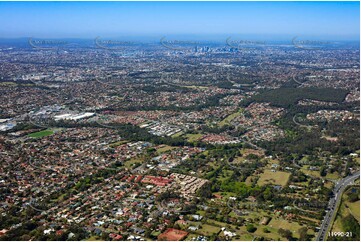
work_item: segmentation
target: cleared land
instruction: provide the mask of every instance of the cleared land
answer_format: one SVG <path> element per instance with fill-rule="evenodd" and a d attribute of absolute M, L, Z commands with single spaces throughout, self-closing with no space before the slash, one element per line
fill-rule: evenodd
<path fill-rule="evenodd" d="M 277 185 L 286 186 L 290 177 L 291 174 L 286 172 L 279 171 L 273 172 L 270 170 L 265 170 L 264 173 L 261 174 L 260 177 L 258 181 L 258 185 L 262 186 L 266 184 L 272 184 Z"/>

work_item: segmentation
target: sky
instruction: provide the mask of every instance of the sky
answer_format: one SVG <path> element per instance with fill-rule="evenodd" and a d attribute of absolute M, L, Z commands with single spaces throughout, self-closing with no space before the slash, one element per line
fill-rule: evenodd
<path fill-rule="evenodd" d="M 359 40 L 360 31 L 360 9 L 359 2 L 0 2 L 0 38 L 36 37 L 43 38 L 93 38 L 97 36 L 113 38 L 128 36 L 181 36 L 191 35 L 204 36 L 234 35 L 265 36 L 272 38 L 280 38 L 292 36 L 305 36 L 318 39 L 353 40 Z"/>

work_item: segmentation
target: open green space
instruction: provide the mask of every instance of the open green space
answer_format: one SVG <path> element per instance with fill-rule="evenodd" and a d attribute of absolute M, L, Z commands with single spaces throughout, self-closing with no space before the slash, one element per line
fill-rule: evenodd
<path fill-rule="evenodd" d="M 0 82 L 0 86 L 16 86 L 17 84 L 13 82 Z"/>
<path fill-rule="evenodd" d="M 51 135 L 54 133 L 52 130 L 44 130 L 42 131 L 41 131 L 29 134 L 28 137 L 35 138 L 39 138 Z"/>
<path fill-rule="evenodd" d="M 205 236 L 211 236 L 213 234 L 218 234 L 220 232 L 221 228 L 219 227 L 214 226 L 207 224 L 202 224 L 201 230 L 200 228 L 198 231 L 196 231 L 204 235 Z"/>
<path fill-rule="evenodd" d="M 207 89 L 210 87 L 204 86 L 200 86 L 193 85 L 189 86 L 181 86 L 183 87 L 193 89 Z"/>
<path fill-rule="evenodd" d="M 343 239 L 348 240 L 359 240 L 360 234 L 360 205 L 359 194 L 358 195 L 358 201 L 350 201 L 350 193 L 346 192 L 353 188 L 349 188 L 343 193 L 341 203 L 339 206 L 335 219 L 329 232 L 352 232 L 353 236 L 348 238 L 342 237 Z M 327 238 L 330 240 L 335 238 Z M 357 192 L 359 193 L 359 190 Z"/>
<path fill-rule="evenodd" d="M 185 135 L 185 136 L 189 142 L 193 142 L 198 140 L 199 139 L 204 135 L 202 134 L 189 134 Z"/>
<path fill-rule="evenodd" d="M 243 110 L 241 109 L 236 112 L 228 116 L 220 122 L 219 122 L 218 126 L 220 126 L 220 127 L 225 125 L 230 124 L 231 121 L 242 114 Z"/>
<path fill-rule="evenodd" d="M 125 167 L 130 168 L 135 164 L 137 163 L 141 163 L 144 161 L 140 158 L 136 157 L 137 158 L 132 158 L 129 160 L 128 160 L 124 163 Z"/>
<path fill-rule="evenodd" d="M 292 232 L 293 236 L 299 238 L 299 235 L 298 230 L 303 227 L 302 226 L 296 222 L 291 222 L 287 220 L 283 219 L 279 219 L 275 218 L 276 219 L 272 219 L 268 225 L 270 227 L 277 230 L 281 228 L 286 230 L 290 230 Z"/>
<path fill-rule="evenodd" d="M 128 142 L 129 141 L 124 140 L 120 140 L 120 141 L 115 142 L 109 145 L 109 146 L 113 148 L 119 146 Z"/>
<path fill-rule="evenodd" d="M 348 202 L 346 203 L 349 209 L 349 211 L 355 218 L 356 219 L 360 222 L 360 201 L 355 201 L 357 202 Z"/>
<path fill-rule="evenodd" d="M 98 236 L 92 236 L 87 239 L 85 240 L 88 241 L 101 241 L 102 239 Z"/>
<path fill-rule="evenodd" d="M 157 153 L 159 154 L 169 151 L 173 149 L 174 149 L 176 148 L 168 145 L 162 145 L 161 147 L 157 149 Z"/>
<path fill-rule="evenodd" d="M 170 137 L 174 138 L 182 136 L 184 133 L 185 132 L 181 131 L 177 133 L 176 133 Z"/>
<path fill-rule="evenodd" d="M 288 182 L 291 175 L 291 174 L 286 172 L 280 171 L 276 171 L 274 172 L 270 170 L 265 170 L 264 173 L 261 174 L 260 177 L 258 181 L 258 185 L 262 186 L 266 184 L 272 184 L 277 185 L 286 186 Z"/>

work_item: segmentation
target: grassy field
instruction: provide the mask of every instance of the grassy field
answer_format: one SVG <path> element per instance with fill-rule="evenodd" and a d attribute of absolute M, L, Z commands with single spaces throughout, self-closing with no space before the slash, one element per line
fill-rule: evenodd
<path fill-rule="evenodd" d="M 219 127 L 229 124 L 233 119 L 239 116 L 240 116 L 243 111 L 241 108 L 240 110 L 235 113 L 232 114 L 228 116 L 220 122 L 218 124 Z"/>
<path fill-rule="evenodd" d="M 133 165 L 133 164 L 137 163 L 141 163 L 144 161 L 140 158 L 133 158 L 129 160 L 124 163 L 124 164 L 127 168 L 131 168 Z"/>
<path fill-rule="evenodd" d="M 44 130 L 42 131 L 41 131 L 29 134 L 28 137 L 35 138 L 39 138 L 51 135 L 54 133 L 52 130 Z"/>
<path fill-rule="evenodd" d="M 189 134 L 185 135 L 185 136 L 189 142 L 193 142 L 198 140 L 199 139 L 204 135 L 202 134 Z"/>
<path fill-rule="evenodd" d="M 338 210 L 337 213 L 336 217 L 333 223 L 330 231 L 335 232 L 350 232 L 345 230 L 342 225 L 342 221 L 344 217 L 348 216 L 350 214 L 357 220 L 360 222 L 360 201 L 357 201 L 352 203 L 347 201 L 347 195 L 344 193 L 342 196 L 342 200 Z"/>
<path fill-rule="evenodd" d="M 241 150 L 241 154 L 244 156 L 246 156 L 250 154 L 254 154 L 258 156 L 262 156 L 260 157 L 264 156 L 264 151 L 260 150 L 250 149 L 246 148 L 242 148 Z"/>
<path fill-rule="evenodd" d="M 205 236 L 209 236 L 213 234 L 218 234 L 220 232 L 221 228 L 219 227 L 214 226 L 207 224 L 202 224 L 202 228 L 197 231 L 198 232 L 204 235 Z"/>
<path fill-rule="evenodd" d="M 304 165 L 301 169 L 301 171 L 307 175 L 314 177 L 321 178 L 320 171 L 313 171 L 308 169 L 309 167 L 309 165 Z M 340 177 L 340 175 L 336 172 L 332 173 L 328 173 L 325 177 L 325 178 L 330 179 L 339 179 Z"/>
<path fill-rule="evenodd" d="M 123 140 L 119 141 L 118 141 L 111 144 L 109 146 L 113 148 L 119 146 L 128 142 L 129 141 Z"/>
<path fill-rule="evenodd" d="M 358 202 L 354 202 L 352 203 L 348 202 L 346 203 L 349 208 L 349 211 L 354 217 L 356 219 L 360 222 L 360 201 L 356 201 Z"/>
<path fill-rule="evenodd" d="M 210 87 L 204 86 L 198 86 L 192 85 L 194 86 L 181 86 L 184 87 L 192 89 L 207 89 Z"/>
<path fill-rule="evenodd" d="M 236 234 L 240 235 L 240 238 L 238 240 L 244 241 L 248 241 L 252 240 L 256 237 L 263 237 L 267 240 L 271 240 L 275 241 L 280 240 L 286 240 L 277 233 L 279 228 L 287 229 L 291 231 L 294 238 L 299 238 L 298 230 L 303 227 L 296 222 L 290 222 L 286 220 L 282 219 L 278 219 L 272 218 L 268 225 L 261 225 L 257 222 L 253 224 L 258 229 L 253 233 L 251 233 L 246 230 L 246 226 L 240 226 L 238 229 L 237 226 L 231 225 L 230 227 L 236 231 Z M 261 218 L 266 214 L 260 213 L 255 213 L 246 217 L 249 218 L 255 219 L 256 217 Z M 208 219 L 209 222 L 214 223 L 222 227 L 228 226 L 224 223 L 223 223 Z M 314 235 L 313 230 L 308 230 L 308 234 Z M 266 227 L 270 233 L 263 232 Z"/>
<path fill-rule="evenodd" d="M 185 133 L 183 131 L 179 131 L 181 132 L 175 133 L 176 134 L 172 135 L 172 139 L 173 138 L 179 137 Z"/>
<path fill-rule="evenodd" d="M 340 179 L 341 178 L 338 172 L 333 172 L 335 173 L 327 173 L 326 178 L 329 179 L 335 179 L 333 180 Z"/>
<path fill-rule="evenodd" d="M 232 165 L 236 164 L 247 163 L 246 159 L 243 157 L 235 157 L 233 161 L 229 163 L 233 164 Z"/>
<path fill-rule="evenodd" d="M 98 241 L 103 240 L 98 236 L 92 236 L 87 239 L 85 240 L 88 241 Z"/>
<path fill-rule="evenodd" d="M 195 238 L 199 236 L 200 235 L 189 233 L 185 240 L 186 241 L 191 241 L 193 237 L 194 238 Z"/>
<path fill-rule="evenodd" d="M 16 86 L 17 84 L 13 82 L 0 82 L 0 86 Z"/>
<path fill-rule="evenodd" d="M 266 170 L 260 175 L 260 179 L 258 181 L 258 185 L 263 186 L 261 185 L 270 184 L 279 185 L 283 186 L 287 185 L 289 179 L 291 174 L 286 172 L 279 171 L 273 172 L 270 170 Z"/>
<path fill-rule="evenodd" d="M 342 225 L 342 218 L 347 216 L 349 213 L 345 206 L 345 204 L 343 201 L 340 205 L 340 206 L 333 224 L 330 231 L 337 232 L 345 232 Z"/>
<path fill-rule="evenodd" d="M 161 145 L 163 146 L 159 146 L 161 147 L 157 149 L 157 153 L 160 154 L 166 152 L 170 150 L 174 149 L 176 148 L 171 146 L 165 145 Z"/>
<path fill-rule="evenodd" d="M 281 228 L 289 230 L 293 233 L 293 237 L 299 238 L 299 235 L 298 230 L 303 227 L 296 222 L 290 222 L 286 220 L 282 219 L 272 219 L 268 225 L 268 227 L 270 227 L 278 231 L 279 228 Z M 310 235 L 310 230 L 309 233 Z"/>

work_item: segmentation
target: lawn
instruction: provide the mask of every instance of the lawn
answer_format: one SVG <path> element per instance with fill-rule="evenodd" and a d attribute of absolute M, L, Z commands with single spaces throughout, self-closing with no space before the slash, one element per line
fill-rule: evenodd
<path fill-rule="evenodd" d="M 42 131 L 41 131 L 29 134 L 28 137 L 35 138 L 39 138 L 51 135 L 54 133 L 52 130 L 44 130 Z"/>
<path fill-rule="evenodd" d="M 272 184 L 277 185 L 286 186 L 290 177 L 291 174 L 286 172 L 279 171 L 273 172 L 270 170 L 265 170 L 264 173 L 261 174 L 257 184 L 261 186 L 267 184 Z"/>
<path fill-rule="evenodd" d="M 205 236 L 211 236 L 213 234 L 218 234 L 220 232 L 221 228 L 219 227 L 214 226 L 207 224 L 202 224 L 202 228 L 197 231 L 198 232 L 204 235 Z"/>
<path fill-rule="evenodd" d="M 207 222 L 210 223 L 214 224 L 221 227 L 225 227 L 228 225 L 226 223 L 220 222 L 212 219 L 208 219 Z"/>

